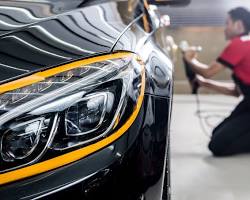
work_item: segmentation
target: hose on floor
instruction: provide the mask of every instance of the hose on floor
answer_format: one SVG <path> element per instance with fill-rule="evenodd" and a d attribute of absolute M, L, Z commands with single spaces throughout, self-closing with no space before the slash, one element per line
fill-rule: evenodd
<path fill-rule="evenodd" d="M 203 133 L 208 137 L 211 138 L 211 137 L 212 128 L 213 130 L 216 126 L 216 124 L 210 122 L 210 120 L 216 118 L 222 120 L 228 116 L 225 113 L 229 111 L 229 109 L 225 109 L 203 110 L 201 108 L 201 101 L 198 93 L 199 92 L 195 93 L 196 105 L 196 110 L 195 114 L 198 118 L 199 119 L 199 123 Z M 211 104 L 214 106 L 222 105 L 218 103 L 220 102 L 208 102 L 207 100 L 207 103 Z M 221 114 L 217 114 L 220 113 L 221 111 Z M 232 105 L 230 104 L 229 104 L 230 106 Z M 223 105 L 225 105 L 224 103 Z M 208 114 L 209 113 L 211 114 Z"/>

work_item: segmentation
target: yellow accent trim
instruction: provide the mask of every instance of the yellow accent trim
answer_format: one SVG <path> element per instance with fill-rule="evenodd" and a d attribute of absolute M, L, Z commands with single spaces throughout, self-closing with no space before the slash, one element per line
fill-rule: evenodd
<path fill-rule="evenodd" d="M 77 61 L 63 65 L 46 70 L 39 72 L 33 74 L 23 78 L 16 80 L 0 85 L 0 94 L 10 91 L 27 86 L 38 82 L 43 81 L 47 78 L 57 74 L 63 72 L 76 68 L 80 66 L 87 65 L 106 60 L 120 58 L 132 56 L 133 54 L 129 52 L 119 52 L 117 53 L 99 56 Z"/>
<path fill-rule="evenodd" d="M 5 174 L 0 174 L 0 185 L 1 185 L 26 178 L 32 176 L 39 174 L 58 168 L 76 161 L 81 159 L 105 147 L 109 145 L 113 142 L 121 137 L 129 128 L 133 123 L 139 113 L 144 98 L 145 86 L 145 69 L 143 64 L 142 75 L 141 91 L 136 105 L 132 114 L 123 126 L 111 135 L 98 142 L 82 148 L 51 159 L 29 166 L 12 171 L 4 173 Z M 95 59 L 90 59 L 95 61 L 93 62 L 101 61 L 101 59 L 97 58 Z M 111 59 L 111 56 L 102 56 L 102 58 Z M 121 54 L 119 52 L 119 56 L 125 56 L 125 54 Z"/>
<path fill-rule="evenodd" d="M 144 2 L 144 5 L 147 10 L 149 10 L 149 5 L 147 0 L 142 1 Z"/>
<path fill-rule="evenodd" d="M 150 29 L 149 24 L 147 20 L 147 17 L 144 13 L 143 18 L 143 23 L 144 29 L 148 34 L 150 31 Z"/>
<path fill-rule="evenodd" d="M 120 119 L 120 115 L 118 115 L 115 121 L 115 123 L 113 127 L 114 130 L 118 124 Z"/>

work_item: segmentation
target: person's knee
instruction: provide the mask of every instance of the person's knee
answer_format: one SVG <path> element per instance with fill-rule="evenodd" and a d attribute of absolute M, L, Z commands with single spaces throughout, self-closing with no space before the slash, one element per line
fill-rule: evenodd
<path fill-rule="evenodd" d="M 213 153 L 213 155 L 218 157 L 223 156 L 228 156 L 228 153 L 226 152 L 226 148 L 224 148 L 222 144 L 214 139 L 211 139 L 211 140 L 208 145 L 209 150 Z"/>
<path fill-rule="evenodd" d="M 220 154 L 220 151 L 216 144 L 212 141 L 214 140 L 211 140 L 208 145 L 208 148 L 212 153 L 215 157 L 216 156 Z"/>

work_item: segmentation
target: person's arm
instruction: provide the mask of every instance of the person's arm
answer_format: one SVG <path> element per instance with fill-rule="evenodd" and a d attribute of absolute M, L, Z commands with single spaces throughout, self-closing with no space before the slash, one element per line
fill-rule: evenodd
<path fill-rule="evenodd" d="M 196 78 L 200 86 L 206 87 L 215 91 L 223 94 L 232 96 L 237 97 L 238 97 L 242 94 L 241 93 L 237 86 L 233 83 L 225 83 L 217 81 L 212 80 L 210 79 L 206 79 L 201 76 L 197 76 Z"/>
<path fill-rule="evenodd" d="M 195 51 L 191 50 L 184 52 L 184 59 L 189 63 L 192 68 L 194 72 L 206 78 L 209 78 L 213 76 L 224 69 L 226 67 L 220 63 L 215 61 L 213 62 L 209 65 L 202 63 L 196 59 L 197 55 L 197 54 Z"/>

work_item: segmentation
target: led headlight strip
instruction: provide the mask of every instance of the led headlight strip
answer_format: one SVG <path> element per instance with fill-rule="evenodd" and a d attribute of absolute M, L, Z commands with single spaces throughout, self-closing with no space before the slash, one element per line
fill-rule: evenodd
<path fill-rule="evenodd" d="M 88 65 L 94 63 L 103 61 L 111 59 L 121 58 L 133 56 L 133 54 L 128 52 L 120 52 L 118 53 L 105 55 L 86 59 L 77 61 L 60 66 L 50 69 L 35 73 L 29 76 L 13 81 L 0 85 L 0 94 L 13 90 L 27 86 L 39 82 L 43 81 L 47 78 L 55 75 L 72 69 L 77 68 L 80 66 Z"/>
<path fill-rule="evenodd" d="M 99 62 L 111 59 L 127 57 L 134 56 L 142 67 L 141 76 L 141 87 L 140 94 L 138 98 L 137 103 L 131 115 L 125 123 L 115 132 L 109 136 L 95 143 L 77 150 L 73 151 L 51 159 L 29 166 L 12 171 L 0 174 L 0 185 L 23 179 L 32 176 L 46 172 L 66 165 L 81 159 L 109 145 L 113 142 L 120 138 L 129 128 L 133 123 L 139 113 L 144 98 L 145 86 L 145 71 L 144 66 L 142 62 L 136 55 L 128 52 L 120 52 L 118 53 L 112 54 L 95 57 L 71 63 L 41 72 L 36 73 L 27 77 L 8 83 L 4 84 L 0 86 L 0 93 L 2 93 L 22 87 L 41 81 L 48 77 L 52 76 L 58 73 L 66 71 L 75 68 L 80 66 L 78 65 L 87 65 L 95 62 Z"/>

